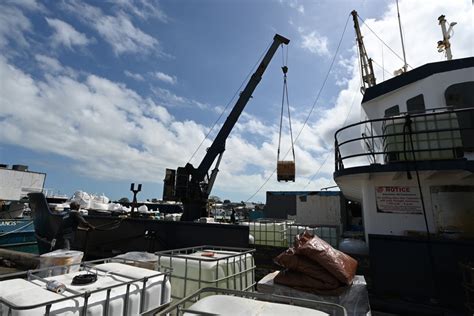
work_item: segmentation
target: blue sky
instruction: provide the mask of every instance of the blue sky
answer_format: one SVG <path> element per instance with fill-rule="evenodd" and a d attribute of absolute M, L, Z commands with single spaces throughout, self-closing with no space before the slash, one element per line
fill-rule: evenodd
<path fill-rule="evenodd" d="M 277 33 L 288 37 L 289 93 L 295 134 L 302 130 L 296 145 L 297 181 L 290 184 L 277 183 L 275 174 L 251 200 L 264 201 L 266 190 L 315 190 L 332 185 L 333 158 L 332 150 L 333 134 L 343 123 L 360 120 L 360 100 L 358 72 L 352 22 L 348 24 L 334 67 L 306 126 L 302 128 L 324 79 L 350 11 L 354 8 L 389 46 L 401 54 L 394 1 L 289 1 L 251 0 L 155 1 L 150 0 L 90 1 L 51 1 L 17 0 L 0 3 L 0 163 L 27 164 L 31 170 L 48 173 L 45 186 L 70 195 L 76 190 L 105 194 L 111 198 L 130 197 L 130 182 L 143 183 L 141 198 L 161 198 L 164 169 L 184 166 L 192 154 Z M 275 169 L 282 81 L 282 55 L 278 51 L 229 139 L 213 194 L 238 201 L 249 199 Z M 441 33 L 435 19 L 441 14 L 458 23 L 453 41 L 454 58 L 473 56 L 472 4 L 468 1 L 400 1 L 400 5 L 406 40 L 408 62 L 415 67 L 429 61 L 439 61 L 444 57 L 433 48 Z M 387 77 L 402 64 L 363 26 L 368 53 L 387 69 L 376 69 L 377 78 Z M 207 140 L 191 162 L 198 165 L 211 141 Z M 289 148 L 288 130 L 285 126 L 282 144 L 283 152 Z M 222 120 L 210 135 L 216 134 Z"/>

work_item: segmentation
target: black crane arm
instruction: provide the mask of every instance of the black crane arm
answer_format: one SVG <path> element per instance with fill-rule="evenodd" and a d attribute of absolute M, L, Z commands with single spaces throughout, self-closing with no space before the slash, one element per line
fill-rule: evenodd
<path fill-rule="evenodd" d="M 165 182 L 163 198 L 172 195 L 173 199 L 182 201 L 183 205 L 183 214 L 181 220 L 188 221 L 192 221 L 206 215 L 206 210 L 207 200 L 218 171 L 218 166 L 225 150 L 225 144 L 228 137 L 262 77 L 262 76 L 275 53 L 280 45 L 289 43 L 289 39 L 277 34 L 273 37 L 273 42 L 266 53 L 258 67 L 241 93 L 237 101 L 212 144 L 208 149 L 203 159 L 197 168 L 188 162 L 185 167 L 177 168 L 176 179 L 174 179 L 175 175 L 174 170 L 167 169 L 167 175 Z M 219 157 L 215 167 L 209 177 L 209 170 L 217 157 Z"/>
<path fill-rule="evenodd" d="M 273 42 L 260 64 L 245 87 L 221 129 L 200 164 L 196 169 L 193 175 L 197 181 L 203 181 L 205 176 L 210 169 L 217 156 L 224 152 L 226 141 L 242 112 L 260 81 L 262 76 L 276 51 L 281 44 L 288 44 L 289 40 L 278 34 L 274 36 Z"/>

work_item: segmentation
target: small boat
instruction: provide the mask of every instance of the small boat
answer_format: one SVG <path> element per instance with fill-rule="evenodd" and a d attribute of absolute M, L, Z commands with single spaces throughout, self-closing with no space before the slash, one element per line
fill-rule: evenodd
<path fill-rule="evenodd" d="M 12 250 L 34 253 L 38 253 L 37 244 L 34 232 L 34 227 L 32 219 L 0 219 L 0 247 Z"/>
<path fill-rule="evenodd" d="M 2 164 L 0 166 L 0 199 L 3 203 L 0 209 L 0 248 L 34 253 L 38 252 L 34 229 L 33 221 L 27 216 L 30 211 L 28 204 L 27 194 L 33 192 L 42 192 L 46 175 L 45 173 L 29 171 L 28 166 L 22 165 L 12 165 L 10 169 L 8 165 Z"/>

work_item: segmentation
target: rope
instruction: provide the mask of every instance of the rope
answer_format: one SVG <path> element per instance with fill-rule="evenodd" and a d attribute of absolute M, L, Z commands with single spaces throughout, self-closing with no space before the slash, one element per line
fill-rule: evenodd
<path fill-rule="evenodd" d="M 291 147 L 293 155 L 293 161 L 295 161 L 295 157 L 294 144 L 292 128 L 291 121 L 290 107 L 289 100 L 287 80 L 287 74 L 288 70 L 287 63 L 285 63 L 284 49 L 282 44 L 282 57 L 284 62 L 282 67 L 283 75 L 283 87 L 282 100 L 281 111 L 279 131 L 279 140 L 277 154 L 277 161 L 280 161 L 281 138 L 282 134 L 282 127 L 284 108 L 285 102 L 286 100 L 288 114 L 289 126 L 291 141 Z M 287 56 L 286 60 L 287 62 L 288 56 Z"/>
<path fill-rule="evenodd" d="M 319 173 L 323 166 L 324 166 L 328 159 L 330 154 L 332 153 L 334 149 L 334 144 L 329 151 L 327 153 L 325 158 L 323 162 L 319 167 L 317 171 L 313 174 L 308 182 L 303 189 L 306 189 L 313 180 Z M 357 91 L 354 91 L 354 92 L 350 108 L 342 125 L 344 126 L 347 122 L 352 111 L 353 105 L 354 105 L 357 94 Z M 362 79 L 360 79 L 359 87 L 362 83 Z"/>
<path fill-rule="evenodd" d="M 387 44 L 371 29 L 362 17 L 361 18 L 359 14 L 357 14 L 358 17 L 362 22 L 383 44 L 395 55 L 402 61 L 405 63 L 404 59 L 400 56 Z M 407 67 L 408 66 L 413 69 L 413 67 L 407 63 Z"/>
<path fill-rule="evenodd" d="M 220 114 L 211 127 L 201 142 L 188 160 L 188 163 L 192 160 L 205 141 L 209 136 L 226 111 L 227 109 L 241 90 L 243 86 L 248 80 L 254 71 L 254 70 L 263 58 L 263 57 L 265 53 L 269 48 L 271 44 L 272 43 L 270 43 L 263 52 L 257 61 L 253 66 L 250 71 L 242 82 L 238 89 L 237 89 L 232 97 L 228 102 L 225 107 L 221 112 Z"/>
<path fill-rule="evenodd" d="M 336 58 L 338 54 L 340 47 L 346 31 L 349 19 L 352 16 L 349 14 L 347 18 L 346 22 L 334 55 L 331 62 L 322 85 L 318 93 L 310 111 L 307 116 L 293 143 L 293 145 L 296 143 L 303 130 L 306 126 L 309 119 L 319 99 L 322 91 L 326 83 L 333 66 Z M 260 192 L 261 189 L 266 185 L 277 169 L 275 168 L 268 178 L 265 181 L 258 189 L 255 193 L 250 196 L 245 202 L 247 202 Z M 284 157 L 285 158 L 289 152 L 289 149 Z"/>
<path fill-rule="evenodd" d="M 372 62 L 377 66 L 385 73 L 386 73 L 390 76 L 392 77 L 393 75 L 389 72 L 381 65 L 378 63 L 373 59 L 372 58 Z M 384 76 L 383 79 L 384 81 Z"/>

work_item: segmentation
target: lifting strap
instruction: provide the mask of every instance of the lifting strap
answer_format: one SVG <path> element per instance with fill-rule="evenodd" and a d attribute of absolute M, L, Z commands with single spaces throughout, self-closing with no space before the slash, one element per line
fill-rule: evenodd
<path fill-rule="evenodd" d="M 286 100 L 287 107 L 289 126 L 290 135 L 291 141 L 291 145 L 293 160 L 295 163 L 295 157 L 294 144 L 292 130 L 289 99 L 288 95 L 287 76 L 288 68 L 286 64 L 284 58 L 284 63 L 282 67 L 283 75 L 283 90 L 282 101 L 280 121 L 279 132 L 279 139 L 277 155 L 277 161 L 280 161 L 281 138 L 282 134 L 282 129 L 284 110 L 285 102 Z M 283 52 L 283 45 L 282 47 L 282 54 Z"/>

